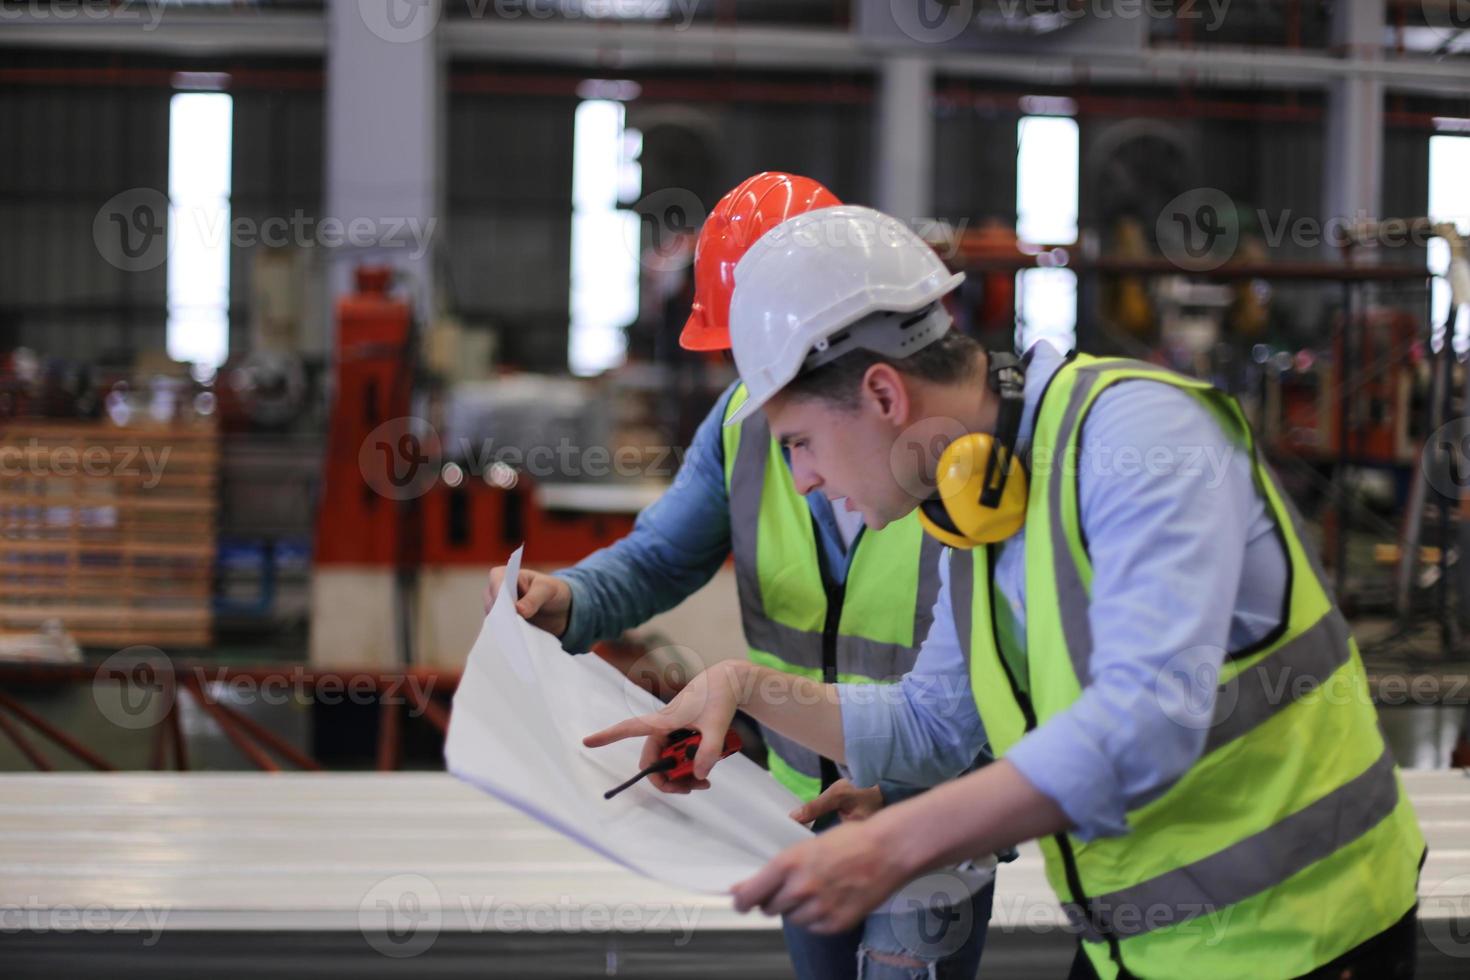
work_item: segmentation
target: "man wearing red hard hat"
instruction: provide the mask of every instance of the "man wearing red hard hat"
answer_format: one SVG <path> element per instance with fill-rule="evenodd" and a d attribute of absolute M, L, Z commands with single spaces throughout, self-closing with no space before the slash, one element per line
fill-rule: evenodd
<path fill-rule="evenodd" d="M 676 605 L 708 582 L 727 557 L 734 556 L 742 622 L 751 661 L 766 667 L 826 681 L 893 682 L 907 673 L 929 628 L 938 591 L 938 542 L 926 535 L 914 514 L 879 531 L 864 530 L 861 515 L 817 492 L 804 496 L 796 491 L 783 450 L 773 440 L 759 412 L 739 424 L 727 424 L 749 395 L 738 383 L 722 394 L 697 431 L 674 483 L 657 502 L 642 511 L 630 536 L 557 573 L 520 572 L 518 613 L 560 638 L 567 652 L 582 652 Z M 973 978 L 978 968 L 991 911 L 994 860 L 986 859 L 919 879 L 849 932 L 822 936 L 789 922 L 782 922 L 793 965 L 801 978 L 938 976 Z M 842 203 L 816 180 L 768 171 L 745 180 L 720 199 L 701 229 L 695 253 L 695 296 L 680 346 L 693 351 L 723 351 L 731 348 L 728 319 L 736 264 L 763 234 L 789 218 Z M 791 815 L 821 831 L 843 820 L 863 819 L 884 805 L 926 789 L 892 783 L 861 791 L 842 778 L 836 764 L 772 730 L 763 729 L 771 774 L 804 802 Z M 499 589 L 504 569 L 492 571 L 485 604 Z M 657 774 L 653 785 L 673 789 Z"/>

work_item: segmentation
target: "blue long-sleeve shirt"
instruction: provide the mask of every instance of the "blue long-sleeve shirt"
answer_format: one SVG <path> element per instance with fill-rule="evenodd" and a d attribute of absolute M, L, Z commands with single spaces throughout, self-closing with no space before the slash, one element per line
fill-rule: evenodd
<path fill-rule="evenodd" d="M 1268 633 L 1279 622 L 1287 563 L 1263 499 L 1254 486 L 1250 459 L 1190 395 L 1164 384 L 1128 381 L 1103 391 L 1088 416 L 1079 463 L 1079 506 L 1093 566 L 1089 616 L 1094 645 L 1083 693 L 1074 704 L 1022 738 L 1006 756 L 1030 782 L 1060 805 L 1082 839 L 1126 833 L 1126 811 L 1166 791 L 1200 757 L 1214 707 L 1215 678 L 1227 650 L 1241 649 Z M 858 786 L 885 780 L 928 786 L 961 770 L 985 740 L 950 608 L 949 551 L 944 552 L 932 629 L 922 645 L 914 668 L 892 692 L 839 684 L 847 763 Z M 1025 636 L 1024 530 L 1000 548 L 995 582 Z M 1020 442 L 1029 443 L 1040 394 L 1063 358 L 1043 344 L 1028 364 Z"/>
<path fill-rule="evenodd" d="M 678 604 L 709 581 L 730 553 L 731 536 L 722 429 L 733 384 L 719 399 L 698 428 L 671 487 L 638 515 L 632 533 L 556 575 L 567 581 L 572 594 L 571 613 L 561 646 L 570 653 L 584 652 L 599 640 L 613 638 Z M 806 496 L 814 516 L 827 570 L 838 581 L 845 580 L 850 558 L 830 502 L 819 490 Z"/>
<path fill-rule="evenodd" d="M 615 637 L 678 604 L 709 581 L 730 552 L 731 538 L 728 495 L 724 475 L 723 421 L 734 386 L 724 392 L 698 428 L 672 485 L 658 500 L 640 513 L 630 534 L 571 567 L 554 573 L 568 582 L 572 595 L 568 627 L 562 638 L 562 647 L 573 654 L 588 650 L 598 640 Z M 844 582 L 851 558 L 831 502 L 818 490 L 806 497 L 813 516 L 828 575 Z M 881 788 L 885 802 L 896 802 L 934 784 L 910 785 L 880 777 L 872 781 Z M 974 754 L 945 778 L 953 777 L 976 761 Z"/>

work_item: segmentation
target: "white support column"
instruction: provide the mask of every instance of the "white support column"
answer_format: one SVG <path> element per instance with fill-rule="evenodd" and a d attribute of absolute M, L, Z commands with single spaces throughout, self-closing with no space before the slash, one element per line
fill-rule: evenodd
<path fill-rule="evenodd" d="M 874 199 L 879 210 L 906 220 L 931 217 L 932 197 L 934 125 L 932 99 L 933 71 L 929 58 L 913 55 L 895 55 L 884 60 L 881 70 L 877 126 L 877 162 Z"/>
<path fill-rule="evenodd" d="M 325 200 L 320 225 L 326 268 L 327 315 L 322 318 L 325 349 L 332 348 L 336 299 L 352 291 L 354 270 L 363 262 L 394 267 L 403 275 L 420 325 L 427 326 L 435 307 L 434 251 L 441 235 L 443 76 L 439 45 L 440 0 L 327 0 Z M 400 649 L 399 597 L 392 567 L 317 566 L 313 571 L 310 658 L 314 665 L 400 666 L 407 651 Z M 328 221 L 340 244 L 326 241 Z"/>
<path fill-rule="evenodd" d="M 1324 179 L 1323 220 L 1355 221 L 1360 218 L 1381 219 L 1381 205 L 1384 121 L 1383 115 L 1384 85 L 1377 77 L 1365 74 L 1333 80 L 1328 89 L 1324 155 Z M 1360 59 L 1378 59 L 1385 23 L 1385 0 L 1339 0 L 1334 12 L 1333 39 L 1348 57 Z M 1336 252 L 1331 244 L 1323 247 Z"/>
<path fill-rule="evenodd" d="M 363 260 L 386 263 L 405 272 L 412 283 L 416 309 L 423 323 L 434 307 L 434 249 L 441 236 L 441 125 L 444 91 L 439 45 L 440 0 L 328 0 L 324 217 L 342 222 L 349 241 L 330 253 L 328 290 L 331 301 L 351 289 L 353 269 Z"/>

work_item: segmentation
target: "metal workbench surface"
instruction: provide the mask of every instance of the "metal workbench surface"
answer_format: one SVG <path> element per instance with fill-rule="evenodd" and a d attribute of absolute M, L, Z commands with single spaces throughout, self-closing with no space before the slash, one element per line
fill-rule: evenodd
<path fill-rule="evenodd" d="M 242 968 L 252 951 L 249 935 L 272 935 L 271 956 L 324 948 L 367 950 L 385 967 L 433 948 L 442 955 L 456 949 L 484 968 L 483 949 L 530 951 L 537 962 L 578 949 L 597 953 L 598 976 L 616 972 L 617 949 L 635 957 L 653 935 L 666 939 L 665 951 L 702 949 L 739 975 L 779 975 L 785 969 L 777 920 L 737 915 L 725 896 L 692 894 L 641 878 L 443 773 L 346 774 L 134 773 L 105 774 L 0 774 L 0 944 L 34 958 L 66 936 L 71 953 L 87 950 L 77 937 L 130 936 L 128 949 L 110 948 L 111 963 L 123 951 L 156 968 L 169 949 L 209 960 L 210 950 L 228 950 Z M 1460 771 L 1409 771 L 1404 777 L 1431 848 L 1421 883 L 1421 919 L 1459 917 L 1461 930 L 1470 925 L 1470 778 Z M 1074 944 L 1043 876 L 1039 851 L 1032 844 L 1000 872 L 992 928 L 1013 938 L 1012 953 L 1064 964 Z M 1470 969 L 1470 933 L 1441 936 L 1448 956 Z M 334 935 L 348 946 L 320 945 Z"/>

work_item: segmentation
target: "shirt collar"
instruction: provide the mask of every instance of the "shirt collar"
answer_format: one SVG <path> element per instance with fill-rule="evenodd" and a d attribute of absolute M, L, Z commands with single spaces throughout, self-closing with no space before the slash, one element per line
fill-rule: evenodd
<path fill-rule="evenodd" d="M 1040 340 L 1028 350 L 1023 393 L 1024 405 L 1017 440 L 1017 452 L 1024 456 L 1031 444 L 1035 421 L 1041 398 L 1056 371 L 1067 361 L 1065 355 L 1057 350 L 1049 341 Z"/>

